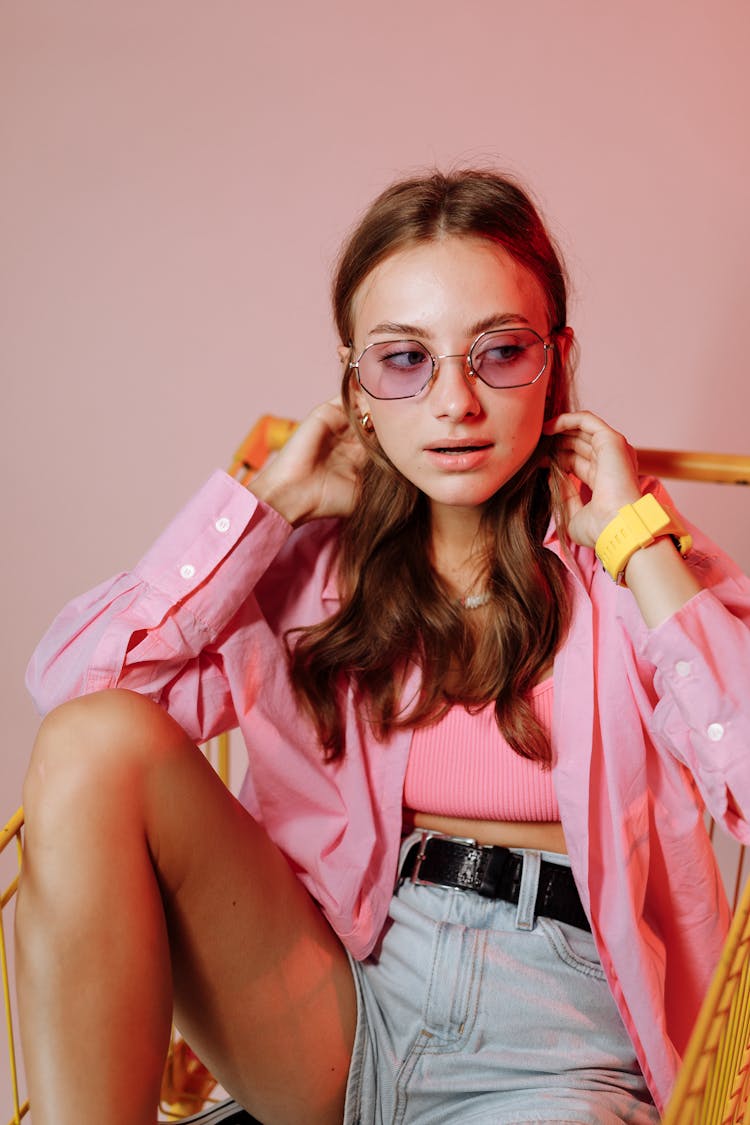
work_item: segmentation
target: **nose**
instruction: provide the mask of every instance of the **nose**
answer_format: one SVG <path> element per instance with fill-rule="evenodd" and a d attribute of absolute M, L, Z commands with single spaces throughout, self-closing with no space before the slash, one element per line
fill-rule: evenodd
<path fill-rule="evenodd" d="M 435 357 L 436 362 L 432 386 L 429 395 L 431 406 L 436 417 L 443 417 L 455 421 L 467 416 L 473 416 L 481 412 L 481 406 L 475 390 L 477 380 L 470 369 L 467 354 L 441 354 Z M 459 362 L 442 363 L 446 360 Z"/>

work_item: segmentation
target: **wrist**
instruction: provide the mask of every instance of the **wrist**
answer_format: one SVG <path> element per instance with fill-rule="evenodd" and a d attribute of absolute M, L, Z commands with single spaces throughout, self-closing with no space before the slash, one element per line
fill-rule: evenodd
<path fill-rule="evenodd" d="M 594 539 L 595 549 L 603 535 L 618 518 L 623 510 L 630 507 L 638 501 L 641 497 L 641 493 L 639 492 L 627 498 L 622 498 L 620 503 L 609 507 L 607 511 L 603 513 L 600 521 L 598 530 L 595 534 Z"/>
<path fill-rule="evenodd" d="M 635 551 L 626 565 L 624 581 L 636 601 L 648 628 L 656 628 L 681 608 L 700 591 L 701 587 L 692 570 L 685 565 L 671 538 L 663 537 L 655 540 L 650 546 Z"/>
<path fill-rule="evenodd" d="M 249 481 L 248 487 L 258 499 L 272 508 L 293 526 L 304 523 L 309 516 L 309 511 L 302 501 L 299 487 L 274 477 L 272 473 L 263 470 Z"/>
<path fill-rule="evenodd" d="M 665 560 L 678 560 L 679 556 L 673 538 L 669 536 L 662 536 L 653 540 L 653 542 L 634 551 L 625 564 L 621 584 L 629 588 L 637 576 L 648 573 L 647 568 L 651 566 L 656 559 Z"/>

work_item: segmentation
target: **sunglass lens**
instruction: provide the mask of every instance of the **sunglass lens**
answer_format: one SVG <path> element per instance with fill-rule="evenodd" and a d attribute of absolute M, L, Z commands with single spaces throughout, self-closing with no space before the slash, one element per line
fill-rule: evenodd
<path fill-rule="evenodd" d="M 472 351 L 472 365 L 476 373 L 487 385 L 497 388 L 521 386 L 534 382 L 543 369 L 545 362 L 544 342 L 534 331 L 525 329 L 516 329 L 509 331 L 490 333 L 480 338 Z"/>
<path fill-rule="evenodd" d="M 391 341 L 370 345 L 362 354 L 359 360 L 359 375 L 361 384 L 365 390 L 375 398 L 388 399 L 412 397 L 426 385 L 432 375 L 432 360 L 428 351 L 418 341 Z"/>

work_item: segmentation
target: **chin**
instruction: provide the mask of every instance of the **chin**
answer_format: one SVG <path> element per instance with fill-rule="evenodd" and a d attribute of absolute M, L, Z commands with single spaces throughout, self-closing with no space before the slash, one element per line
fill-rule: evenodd
<path fill-rule="evenodd" d="M 425 494 L 431 502 L 445 507 L 474 509 L 481 508 L 507 483 L 503 481 L 499 483 L 483 487 L 469 488 L 465 486 L 461 488 L 439 489 L 424 489 Z"/>
<path fill-rule="evenodd" d="M 473 486 L 467 482 L 458 482 L 452 487 L 422 488 L 431 501 L 448 507 L 481 508 L 506 486 L 511 479 L 522 469 L 525 462 L 522 462 L 511 471 L 500 478 L 487 482 L 476 482 Z"/>

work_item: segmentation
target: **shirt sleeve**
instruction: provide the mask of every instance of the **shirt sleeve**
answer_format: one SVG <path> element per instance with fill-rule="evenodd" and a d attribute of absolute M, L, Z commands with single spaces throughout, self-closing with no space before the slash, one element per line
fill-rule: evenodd
<path fill-rule="evenodd" d="M 750 593 L 738 585 L 745 608 L 725 604 L 714 590 L 704 589 L 649 635 L 644 654 L 656 665 L 654 685 L 658 698 L 653 721 L 654 733 L 691 772 L 714 819 L 746 844 L 750 841 Z"/>
<path fill-rule="evenodd" d="M 179 514 L 131 572 L 121 574 L 72 601 L 55 620 L 32 657 L 27 672 L 27 685 L 42 715 L 67 699 L 99 690 L 120 687 L 140 692 L 166 707 L 193 739 L 202 740 L 237 724 L 222 660 L 222 635 L 291 534 L 291 525 L 227 474 L 217 471 Z"/>
<path fill-rule="evenodd" d="M 688 524 L 695 543 L 687 561 L 703 589 L 654 630 L 641 629 L 641 656 L 655 667 L 653 683 L 657 699 L 651 724 L 653 737 L 689 769 L 714 820 L 745 843 L 750 843 L 750 579 L 708 538 Z M 660 484 L 653 491 L 672 504 Z"/>

